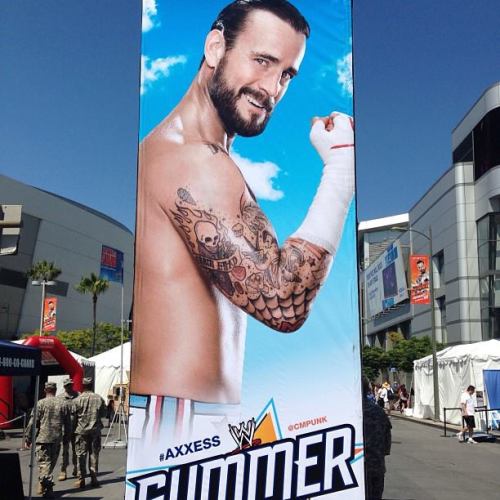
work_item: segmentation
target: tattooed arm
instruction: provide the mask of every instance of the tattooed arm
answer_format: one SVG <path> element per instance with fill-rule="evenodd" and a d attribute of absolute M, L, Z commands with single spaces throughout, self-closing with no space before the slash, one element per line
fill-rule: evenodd
<path fill-rule="evenodd" d="M 251 196 L 233 162 L 226 156 L 218 161 L 230 165 L 231 170 L 237 172 L 237 180 L 232 173 L 226 178 L 224 167 L 210 173 L 210 165 L 186 185 L 178 188 L 168 208 L 169 216 L 180 233 L 198 266 L 209 279 L 229 300 L 266 325 L 281 332 L 291 332 L 297 330 L 307 318 L 311 305 L 327 275 L 331 261 L 331 254 L 321 247 L 299 238 L 288 238 L 280 249 L 275 233 L 269 221 Z"/>

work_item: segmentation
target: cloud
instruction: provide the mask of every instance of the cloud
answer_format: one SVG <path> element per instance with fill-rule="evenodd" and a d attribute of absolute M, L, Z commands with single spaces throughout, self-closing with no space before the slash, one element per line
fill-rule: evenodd
<path fill-rule="evenodd" d="M 143 55 L 141 58 L 141 94 L 144 94 L 152 84 L 161 78 L 167 78 L 170 74 L 170 69 L 174 66 L 180 64 L 185 64 L 187 60 L 186 56 L 182 55 L 176 56 L 172 56 L 150 60 L 149 57 Z"/>
<path fill-rule="evenodd" d="M 337 61 L 336 64 L 337 79 L 338 83 L 343 87 L 344 92 L 352 96 L 353 92 L 352 60 L 352 51 L 345 56 Z"/>
<path fill-rule="evenodd" d="M 284 192 L 274 187 L 273 182 L 278 176 L 280 169 L 276 164 L 268 161 L 260 162 L 255 162 L 242 156 L 235 152 L 231 152 L 231 156 L 241 171 L 245 179 L 257 198 L 265 200 L 274 201 L 280 200 L 284 196 Z"/>
<path fill-rule="evenodd" d="M 153 28 L 159 26 L 159 23 L 156 18 L 157 14 L 157 9 L 156 0 L 143 0 L 142 19 L 142 31 L 145 32 L 149 31 Z"/>

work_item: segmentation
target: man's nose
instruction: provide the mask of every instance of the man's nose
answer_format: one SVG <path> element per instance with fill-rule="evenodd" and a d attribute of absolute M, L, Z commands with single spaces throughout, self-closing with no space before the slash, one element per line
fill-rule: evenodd
<path fill-rule="evenodd" d="M 268 75 L 260 81 L 260 88 L 270 97 L 275 99 L 278 96 L 282 89 L 281 80 L 281 73 L 279 74 L 270 74 Z"/>

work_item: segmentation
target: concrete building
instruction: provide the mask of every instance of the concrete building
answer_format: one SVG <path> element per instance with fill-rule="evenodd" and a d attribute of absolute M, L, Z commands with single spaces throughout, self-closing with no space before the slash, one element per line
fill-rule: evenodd
<path fill-rule="evenodd" d="M 127 319 L 131 306 L 133 267 L 133 235 L 130 230 L 118 222 L 105 215 L 78 203 L 0 175 L 0 203 L 7 205 L 23 205 L 22 224 L 17 255 L 0 256 L 0 338 L 12 338 L 39 328 L 41 305 L 41 287 L 32 285 L 25 272 L 35 263 L 42 260 L 53 261 L 56 267 L 62 270 L 54 286 L 47 287 L 47 296 L 53 296 L 58 298 L 57 319 L 57 330 L 89 328 L 92 324 L 92 301 L 90 295 L 81 295 L 74 288 L 83 276 L 88 276 L 92 272 L 99 274 L 102 244 L 124 252 L 124 311 Z M 108 291 L 99 297 L 97 308 L 97 320 L 119 325 L 121 317 L 121 284 L 112 282 Z"/>
<path fill-rule="evenodd" d="M 451 345 L 500 338 L 500 82 L 486 90 L 452 132 L 452 152 L 453 164 L 427 191 L 409 211 L 408 230 L 398 235 L 382 222 L 377 228 L 372 228 L 371 233 L 385 238 L 386 246 L 397 238 L 407 253 L 432 255 L 432 277 L 434 296 L 434 306 L 421 304 L 412 305 L 406 300 L 376 316 L 365 318 L 364 327 L 367 344 L 384 346 L 387 332 L 398 331 L 406 336 L 432 335 L 432 310 L 433 308 L 436 340 Z M 370 255 L 365 257 L 363 251 L 370 246 L 365 240 L 370 232 L 366 228 L 375 225 L 373 221 L 366 221 L 359 226 L 360 255 L 366 268 L 373 261 Z M 384 244 L 379 241 L 378 250 L 383 251 Z"/>

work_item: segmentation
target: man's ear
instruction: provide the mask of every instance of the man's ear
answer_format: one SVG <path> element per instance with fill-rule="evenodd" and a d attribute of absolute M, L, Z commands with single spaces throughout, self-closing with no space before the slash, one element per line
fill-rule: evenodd
<path fill-rule="evenodd" d="M 225 52 L 225 40 L 223 34 L 220 30 L 211 30 L 208 34 L 206 38 L 204 50 L 205 60 L 208 66 L 212 68 L 215 68 L 223 57 Z"/>

